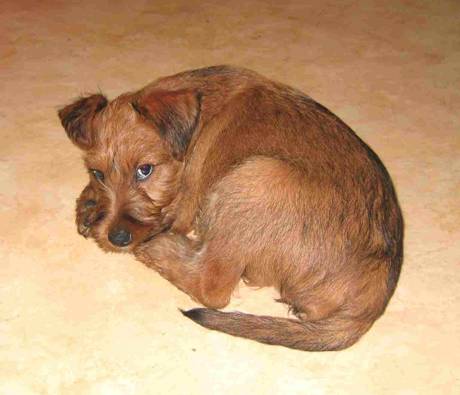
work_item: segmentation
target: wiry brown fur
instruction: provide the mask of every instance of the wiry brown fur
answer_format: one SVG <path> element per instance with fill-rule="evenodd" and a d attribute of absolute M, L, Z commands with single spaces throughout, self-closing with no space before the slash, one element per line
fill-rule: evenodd
<path fill-rule="evenodd" d="M 376 155 L 335 115 L 299 91 L 267 79 L 251 71 L 227 66 L 219 66 L 186 72 L 157 80 L 140 91 L 123 95 L 109 103 L 100 95 L 90 96 L 66 107 L 59 114 L 69 136 L 84 152 L 87 168 L 101 170 L 106 175 L 103 183 L 92 178 L 80 197 L 77 206 L 77 223 L 80 234 L 93 237 L 106 251 L 128 251 L 206 307 L 183 313 L 205 327 L 267 343 L 305 350 L 339 350 L 354 344 L 384 311 L 398 280 L 402 259 L 403 222 L 401 214 L 389 175 Z M 299 319 L 289 319 L 215 311 L 227 305 L 240 278 L 253 286 L 274 286 Z M 132 242 L 126 247 L 116 247 L 108 241 L 108 233 L 115 228 L 127 229 L 132 235 Z M 134 177 L 136 167 L 145 163 L 155 164 L 154 172 L 149 179 L 138 183 Z"/>

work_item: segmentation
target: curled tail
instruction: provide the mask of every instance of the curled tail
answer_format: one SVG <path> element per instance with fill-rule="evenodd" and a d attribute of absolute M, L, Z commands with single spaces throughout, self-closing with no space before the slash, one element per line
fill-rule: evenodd
<path fill-rule="evenodd" d="M 204 308 L 197 308 L 186 311 L 181 310 L 182 314 L 204 327 L 210 329 L 272 345 L 279 345 L 290 348 L 307 351 L 332 351 L 344 349 L 354 344 L 371 326 L 373 322 L 348 320 L 336 318 L 332 318 L 316 321 L 304 321 L 292 319 L 266 316 L 259 316 L 237 312 L 225 312 Z"/>

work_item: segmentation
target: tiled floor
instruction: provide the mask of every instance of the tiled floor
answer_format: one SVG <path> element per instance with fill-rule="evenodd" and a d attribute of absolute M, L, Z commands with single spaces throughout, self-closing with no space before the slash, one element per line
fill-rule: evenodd
<path fill-rule="evenodd" d="M 39 394 L 309 394 L 460 394 L 460 22 L 459 1 L 314 0 L 310 1 L 101 1 L 17 1 L 0 1 L 0 395 Z M 393 176 L 406 219 L 406 259 L 399 286 L 386 314 L 356 346 L 339 353 L 304 353 L 253 343 L 204 330 L 181 316 L 176 309 L 195 306 L 190 299 L 129 256 L 104 254 L 92 243 L 78 236 L 74 224 L 74 200 L 87 179 L 78 151 L 70 144 L 58 122 L 56 108 L 83 93 L 101 90 L 111 97 L 141 86 L 159 76 L 194 67 L 223 63 L 240 64 L 302 89 L 342 117 L 378 152 Z M 242 287 L 230 307 L 258 313 L 287 314 L 283 307 L 273 302 L 271 290 L 253 291 Z"/>

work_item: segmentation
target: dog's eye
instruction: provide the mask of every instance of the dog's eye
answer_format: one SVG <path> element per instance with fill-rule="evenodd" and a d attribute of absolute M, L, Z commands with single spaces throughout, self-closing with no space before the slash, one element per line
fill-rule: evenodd
<path fill-rule="evenodd" d="M 153 165 L 149 164 L 143 164 L 136 169 L 136 178 L 138 181 L 142 181 L 146 179 L 152 174 L 153 170 Z"/>
<path fill-rule="evenodd" d="M 103 182 L 104 178 L 104 176 L 103 172 L 100 171 L 95 169 L 90 169 L 91 172 L 96 179 L 97 180 L 101 182 Z"/>

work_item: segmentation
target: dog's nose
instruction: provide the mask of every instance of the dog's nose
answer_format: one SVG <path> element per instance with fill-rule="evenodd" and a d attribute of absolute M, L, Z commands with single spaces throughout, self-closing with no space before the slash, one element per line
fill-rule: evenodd
<path fill-rule="evenodd" d="M 119 247 L 123 247 L 128 245 L 130 244 L 132 240 L 132 236 L 130 232 L 124 229 L 120 228 L 116 228 L 109 232 L 108 238 L 110 242 L 114 245 Z"/>

